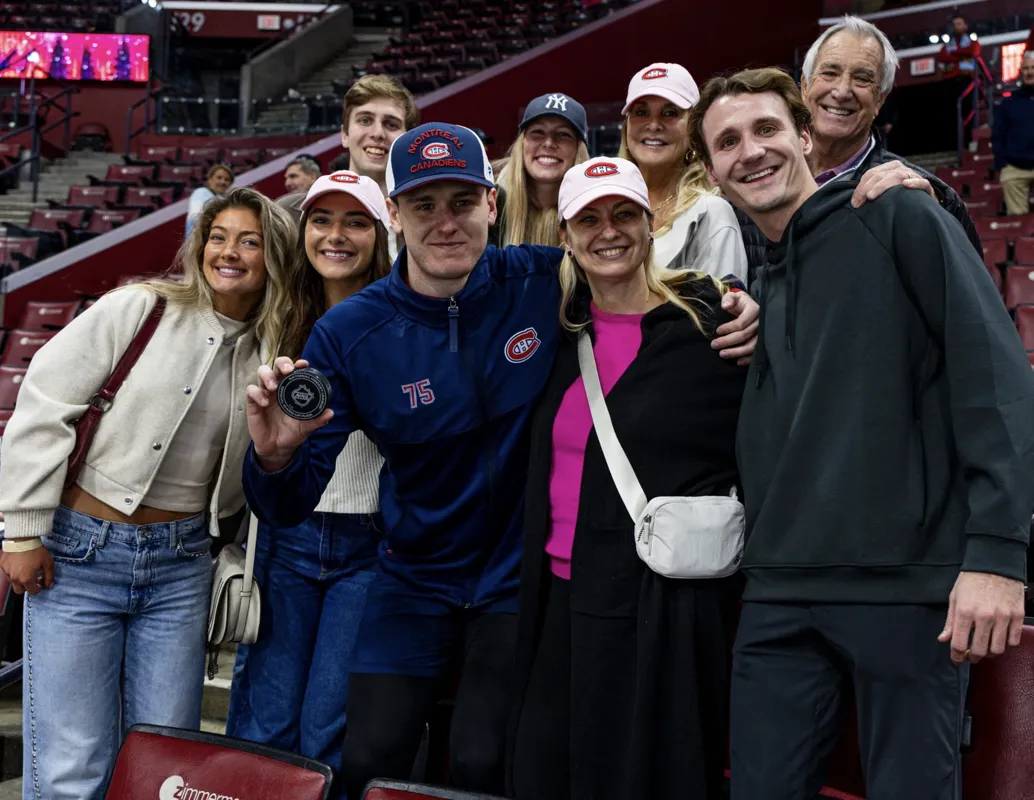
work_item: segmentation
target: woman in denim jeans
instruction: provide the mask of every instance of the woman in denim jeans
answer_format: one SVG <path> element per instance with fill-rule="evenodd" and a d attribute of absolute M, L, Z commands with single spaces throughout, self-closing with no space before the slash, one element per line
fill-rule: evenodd
<path fill-rule="evenodd" d="M 245 388 L 260 364 L 259 342 L 277 336 L 285 294 L 284 266 L 297 238 L 288 214 L 252 189 L 237 189 L 210 202 L 178 255 L 184 282 L 157 280 L 108 293 L 59 333 L 32 360 L 3 440 L 0 504 L 7 525 L 0 564 L 17 592 L 28 592 L 24 612 L 25 674 L 23 684 L 24 798 L 34 800 L 101 800 L 126 728 L 139 722 L 196 729 L 200 723 L 211 572 L 210 543 L 222 523 L 235 532 L 245 503 L 240 470 L 250 440 L 245 418 Z M 89 452 L 74 484 L 66 490 L 67 461 L 76 439 L 75 421 L 82 417 L 160 298 L 167 304 L 152 338 L 98 425 Z"/>
<path fill-rule="evenodd" d="M 339 769 L 344 736 L 349 667 L 380 540 L 379 475 L 384 460 L 370 440 L 357 431 L 339 455 L 334 474 L 315 513 L 302 525 L 285 530 L 260 526 L 254 571 L 262 593 L 262 619 L 257 643 L 239 647 L 227 727 L 228 735 L 295 751 Z M 289 278 L 291 301 L 283 336 L 273 352 L 298 358 L 313 325 L 324 312 L 389 272 L 387 207 L 375 181 L 345 170 L 318 178 L 302 203 L 298 249 Z"/>

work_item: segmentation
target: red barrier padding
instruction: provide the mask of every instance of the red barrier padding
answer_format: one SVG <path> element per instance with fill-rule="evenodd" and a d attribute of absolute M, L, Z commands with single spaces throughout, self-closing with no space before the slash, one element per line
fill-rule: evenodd
<path fill-rule="evenodd" d="M 106 800 L 126 800 L 130 798 L 147 798 L 151 800 L 175 800 L 198 797 L 212 800 L 325 800 L 330 795 L 331 769 L 317 761 L 252 743 L 203 732 L 141 725 L 131 728 L 122 745 L 106 795 Z"/>

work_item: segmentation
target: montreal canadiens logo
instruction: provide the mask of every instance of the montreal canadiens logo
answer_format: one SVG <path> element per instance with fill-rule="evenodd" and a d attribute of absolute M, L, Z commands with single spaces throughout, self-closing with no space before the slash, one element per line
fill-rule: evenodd
<path fill-rule="evenodd" d="M 504 349 L 506 359 L 512 363 L 520 363 L 532 357 L 542 343 L 538 337 L 535 328 L 528 328 L 514 334 L 507 342 Z"/>
<path fill-rule="evenodd" d="M 599 178 L 619 174 L 618 166 L 609 162 L 601 162 L 588 167 L 585 171 L 586 176 L 592 178 Z"/>
<path fill-rule="evenodd" d="M 359 175 L 349 172 L 339 172 L 331 175 L 330 179 L 335 182 L 353 184 L 357 184 L 359 181 Z"/>
<path fill-rule="evenodd" d="M 421 157 L 424 159 L 441 159 L 448 158 L 451 154 L 451 150 L 448 144 L 443 142 L 433 142 L 424 146 L 421 151 Z"/>
<path fill-rule="evenodd" d="M 651 80 L 664 78 L 668 76 L 668 70 L 665 68 L 654 68 L 646 71 L 642 76 L 642 80 Z"/>

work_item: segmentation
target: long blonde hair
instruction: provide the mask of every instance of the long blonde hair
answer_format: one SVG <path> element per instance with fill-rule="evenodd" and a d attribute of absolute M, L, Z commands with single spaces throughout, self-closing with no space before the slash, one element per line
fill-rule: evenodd
<path fill-rule="evenodd" d="M 688 269 L 672 270 L 657 267 L 652 260 L 652 241 L 643 263 L 648 288 L 666 302 L 675 305 L 688 315 L 702 334 L 709 335 L 709 329 L 701 315 L 710 313 L 710 306 L 696 297 L 684 297 L 680 291 L 688 283 L 700 281 L 715 288 L 719 298 L 729 291 L 727 286 L 706 273 Z M 588 286 L 588 279 L 568 247 L 559 267 L 559 278 L 562 291 L 559 316 L 561 325 L 565 330 L 577 333 L 589 324 L 590 318 L 578 312 L 576 297 L 580 285 Z M 566 228 L 566 221 L 561 227 Z"/>
<path fill-rule="evenodd" d="M 670 230 L 676 217 L 693 206 L 702 195 L 716 195 L 720 192 L 711 182 L 704 165 L 694 152 L 688 137 L 686 150 L 679 162 L 673 169 L 679 171 L 676 190 L 677 199 L 674 212 L 666 224 L 654 232 L 654 236 L 660 236 Z M 639 166 L 628 147 L 628 117 L 626 113 L 622 126 L 621 143 L 618 156 L 626 159 Z M 689 110 L 681 112 L 688 116 Z"/>
<path fill-rule="evenodd" d="M 218 215 L 227 209 L 242 208 L 252 211 L 260 220 L 263 238 L 266 281 L 262 298 L 249 316 L 247 330 L 253 330 L 260 342 L 275 342 L 280 340 L 288 301 L 287 268 L 298 237 L 294 223 L 286 211 L 254 189 L 243 187 L 230 190 L 225 196 L 212 198 L 205 206 L 191 234 L 183 243 L 168 274 L 172 275 L 182 270 L 183 282 L 166 277 L 129 285 L 142 288 L 168 300 L 201 309 L 213 309 L 213 293 L 203 271 L 204 250 L 213 224 Z"/>
<path fill-rule="evenodd" d="M 501 161 L 502 168 L 497 170 L 497 184 L 505 193 L 505 204 L 500 222 L 501 229 L 500 246 L 527 244 L 551 246 L 560 246 L 557 208 L 538 209 L 530 201 L 529 183 L 532 179 L 525 169 L 524 160 L 525 132 L 521 131 Z M 580 164 L 590 159 L 586 143 L 579 139 L 574 164 Z"/>
<path fill-rule="evenodd" d="M 305 241 L 305 232 L 312 208 L 305 211 L 298 225 L 299 235 L 294 255 L 290 262 L 288 273 L 288 304 L 280 338 L 273 351 L 279 356 L 286 356 L 296 359 L 300 358 L 302 351 L 315 323 L 327 310 L 323 279 L 309 259 Z M 365 274 L 365 286 L 387 275 L 391 271 L 392 263 L 389 253 L 388 232 L 381 223 L 374 221 L 376 236 L 372 258 Z"/>

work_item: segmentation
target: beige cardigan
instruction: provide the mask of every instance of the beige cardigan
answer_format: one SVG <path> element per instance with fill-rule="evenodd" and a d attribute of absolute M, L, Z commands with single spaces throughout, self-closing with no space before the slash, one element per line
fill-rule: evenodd
<path fill-rule="evenodd" d="M 107 294 L 63 329 L 34 356 L 19 392 L 15 410 L 3 436 L 0 460 L 0 507 L 5 519 L 5 539 L 48 536 L 62 494 L 68 459 L 75 442 L 74 422 L 86 412 L 91 398 L 101 389 L 154 305 L 155 295 L 142 288 L 127 288 Z M 107 412 L 103 414 L 77 483 L 87 492 L 129 516 L 143 501 L 166 451 L 221 345 L 225 334 L 214 312 L 170 301 L 156 331 Z M 231 418 L 225 442 L 198 443 L 223 450 L 218 476 L 210 495 L 209 524 L 212 535 L 218 535 L 218 520 L 236 514 L 245 504 L 241 475 L 243 459 L 250 441 L 245 412 L 245 388 L 255 375 L 261 359 L 253 334 L 247 333 L 234 343 Z"/>

